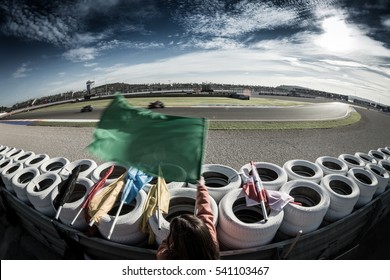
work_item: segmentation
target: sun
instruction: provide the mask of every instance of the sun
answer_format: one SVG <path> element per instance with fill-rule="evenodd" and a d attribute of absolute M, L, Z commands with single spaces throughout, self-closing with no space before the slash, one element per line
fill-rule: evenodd
<path fill-rule="evenodd" d="M 345 52 L 352 51 L 356 47 L 356 43 L 353 34 L 352 30 L 346 23 L 343 19 L 336 17 L 325 18 L 322 24 L 322 28 L 324 32 L 317 40 L 316 44 L 325 49 L 329 51 L 336 52 Z"/>

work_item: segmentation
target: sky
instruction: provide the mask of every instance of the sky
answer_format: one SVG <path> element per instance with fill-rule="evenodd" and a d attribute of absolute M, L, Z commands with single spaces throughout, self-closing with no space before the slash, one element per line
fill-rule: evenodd
<path fill-rule="evenodd" d="M 294 85 L 341 94 L 358 96 L 390 106 L 390 0 L 276 0 L 272 1 L 248 0 L 81 0 L 1 0 L 0 5 L 0 106 L 9 106 L 26 100 L 66 92 L 86 89 L 86 81 L 93 80 L 96 86 L 117 82 L 134 84 L 145 83 L 224 83 L 242 85 L 260 85 L 267 86 Z"/>

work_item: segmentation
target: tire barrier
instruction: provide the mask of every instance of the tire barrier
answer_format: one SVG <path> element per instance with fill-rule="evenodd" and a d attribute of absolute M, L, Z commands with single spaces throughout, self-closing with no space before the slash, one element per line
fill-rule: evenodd
<path fill-rule="evenodd" d="M 46 161 L 50 159 L 50 157 L 46 154 L 37 154 L 31 158 L 27 159 L 24 163 L 25 167 L 34 167 L 39 169 L 40 166 Z"/>
<path fill-rule="evenodd" d="M 365 164 L 365 163 L 363 160 L 356 156 L 349 154 L 340 154 L 338 158 L 343 161 L 345 162 L 349 169 L 354 168 L 364 168 Z"/>
<path fill-rule="evenodd" d="M 282 222 L 284 215 L 284 211 L 276 211 L 271 209 L 267 209 L 268 219 L 266 222 L 264 219 L 264 215 L 260 206 L 261 205 L 251 206 L 246 206 L 245 195 L 244 191 L 241 189 L 233 189 L 223 197 L 218 206 L 219 212 L 219 225 L 217 229 L 217 235 L 220 242 L 227 249 L 241 249 L 260 246 L 271 243 Z"/>
<path fill-rule="evenodd" d="M 30 202 L 27 196 L 26 188 L 28 184 L 32 180 L 38 176 L 40 175 L 40 173 L 38 169 L 34 167 L 29 167 L 20 170 L 13 176 L 12 181 L 11 183 L 13 187 L 17 197 L 22 201 L 26 203 L 30 204 Z"/>
<path fill-rule="evenodd" d="M 360 190 L 356 183 L 346 176 L 337 174 L 330 174 L 325 176 L 321 182 L 321 186 L 326 189 L 329 195 L 330 199 L 330 203 L 329 208 L 324 218 L 326 221 L 333 222 L 338 220 L 348 215 L 352 212 L 360 194 Z"/>
<path fill-rule="evenodd" d="M 357 152 L 356 151 L 355 156 L 361 159 L 366 164 L 372 163 L 377 164 L 378 162 L 376 158 L 374 158 L 374 157 L 362 152 Z"/>
<path fill-rule="evenodd" d="M 384 154 L 387 158 L 388 160 L 390 157 L 390 150 L 387 148 L 378 148 L 378 151 Z"/>
<path fill-rule="evenodd" d="M 14 162 L 19 162 L 23 164 L 24 164 L 24 162 L 31 158 L 35 156 L 35 153 L 31 151 L 26 151 L 28 152 L 25 152 L 21 154 L 20 154 L 13 159 Z"/>
<path fill-rule="evenodd" d="M 21 163 L 16 162 L 8 165 L 2 170 L 1 175 L 2 180 L 4 185 L 6 189 L 12 193 L 15 193 L 14 189 L 11 182 L 12 178 L 18 171 L 23 169 L 23 164 Z"/>
<path fill-rule="evenodd" d="M 374 196 L 376 196 L 384 192 L 389 182 L 389 173 L 382 167 L 375 164 L 367 164 L 366 167 L 367 170 L 371 171 L 378 181 L 378 185 L 375 194 L 374 192 Z"/>
<path fill-rule="evenodd" d="M 14 159 L 24 153 L 24 151 L 25 150 L 21 149 L 14 148 L 12 149 L 8 152 L 7 152 L 5 156 L 8 158 L 14 160 L 12 161 L 16 161 Z"/>
<path fill-rule="evenodd" d="M 358 168 L 353 168 L 348 171 L 348 177 L 350 178 L 358 185 L 360 192 L 359 198 L 355 206 L 355 207 L 359 208 L 363 206 L 372 200 L 373 196 L 377 189 L 378 185 L 378 181 L 375 176 L 371 172 L 364 169 Z"/>
<path fill-rule="evenodd" d="M 47 160 L 40 165 L 39 169 L 41 173 L 41 174 L 48 173 L 53 173 L 58 174 L 63 167 L 70 163 L 70 162 L 67 158 L 63 157 L 57 157 Z"/>
<path fill-rule="evenodd" d="M 171 181 L 173 182 L 166 181 L 167 187 L 169 190 L 181 188 L 188 186 L 186 182 L 177 182 Z M 145 184 L 145 185 L 142 189 L 147 193 L 148 193 L 152 185 L 156 184 L 157 183 L 157 179 L 155 176 L 149 183 Z"/>
<path fill-rule="evenodd" d="M 71 194 L 68 202 L 64 204 L 59 216 L 59 220 L 64 224 L 79 230 L 85 230 L 88 228 L 88 224 L 85 218 L 85 210 L 83 210 L 72 225 L 71 224 L 74 218 L 75 218 L 87 196 L 89 190 L 94 184 L 90 179 L 83 177 L 79 177 L 76 182 L 75 188 Z M 51 199 L 53 202 L 58 193 L 58 188 L 55 188 L 51 194 Z"/>
<path fill-rule="evenodd" d="M 348 171 L 348 167 L 345 162 L 337 158 L 329 156 L 323 156 L 316 159 L 315 163 L 322 169 L 324 176 L 331 174 L 333 174 L 346 175 Z"/>
<path fill-rule="evenodd" d="M 291 236 L 296 236 L 301 229 L 303 234 L 307 234 L 319 228 L 329 208 L 330 202 L 330 198 L 326 190 L 316 183 L 305 180 L 292 180 L 283 185 L 280 191 L 288 194 L 294 198 L 294 203 L 289 203 L 283 208 L 284 212 L 284 217 L 279 230 L 284 234 Z M 300 203 L 302 205 L 294 204 L 296 203 Z"/>
<path fill-rule="evenodd" d="M 279 166 L 275 164 L 266 162 L 254 162 L 258 173 L 265 189 L 278 191 L 288 180 L 287 174 L 285 170 Z M 240 168 L 239 173 L 244 175 L 248 177 L 251 170 L 250 164 L 248 163 Z"/>
<path fill-rule="evenodd" d="M 242 184 L 242 180 L 241 177 L 237 171 L 229 166 L 217 164 L 204 164 L 202 167 L 202 176 L 203 176 L 209 193 L 211 197 L 213 197 L 217 204 L 219 203 L 223 196 L 231 190 L 240 188 Z M 188 184 L 188 187 L 192 188 L 196 188 L 196 185 L 192 184 Z"/>
<path fill-rule="evenodd" d="M 161 229 L 158 228 L 158 214 L 156 213 L 149 218 L 149 224 L 151 229 L 155 235 L 157 244 L 160 245 L 164 239 L 168 236 L 170 227 L 170 222 L 173 218 L 182 214 L 194 214 L 195 210 L 196 195 L 197 191 L 191 188 L 181 188 L 170 190 L 170 200 L 168 213 L 160 216 L 160 221 Z M 209 197 L 212 210 L 214 214 L 214 225 L 217 226 L 218 222 L 218 207 L 216 202 L 211 195 Z"/>
<path fill-rule="evenodd" d="M 317 165 L 316 164 L 306 160 L 295 159 L 297 160 L 291 160 L 286 162 L 283 166 L 283 167 L 287 174 L 290 181 L 293 180 L 306 180 L 318 183 L 320 182 L 323 176 L 323 172 L 321 168 Z"/>
<path fill-rule="evenodd" d="M 389 174 L 390 176 L 390 160 L 381 160 L 380 162 L 379 160 L 378 166 L 379 166 L 385 169 Z M 390 188 L 390 179 L 387 185 L 387 188 L 385 189 Z"/>
<path fill-rule="evenodd" d="M 124 204 L 116 222 L 114 230 L 111 236 L 110 240 L 114 242 L 131 245 L 136 245 L 146 243 L 147 235 L 140 230 L 140 225 L 142 218 L 143 210 L 146 200 L 146 193 L 142 190 L 138 192 L 138 193 L 134 201 L 128 205 Z M 102 216 L 97 226 L 99 231 L 103 237 L 107 239 L 113 222 L 117 211 L 119 206 L 119 200 L 114 205 L 112 209 L 106 214 Z"/>
<path fill-rule="evenodd" d="M 79 178 L 89 178 L 90 180 L 92 172 L 96 169 L 97 165 L 96 162 L 90 159 L 81 159 L 72 162 L 64 166 L 59 172 L 59 174 L 63 180 L 67 178 L 72 172 L 76 167 L 80 166 L 80 171 L 78 177 Z"/>
<path fill-rule="evenodd" d="M 91 180 L 95 183 L 99 181 L 104 175 L 108 169 L 112 166 L 114 166 L 114 170 L 113 171 L 107 179 L 105 185 L 106 186 L 107 186 L 112 183 L 127 171 L 127 167 L 124 165 L 117 162 L 110 161 L 102 164 L 96 167 L 93 171 L 91 175 Z"/>
<path fill-rule="evenodd" d="M 377 150 L 371 150 L 367 153 L 376 159 L 378 161 L 387 159 L 386 155 L 383 153 Z"/>
<path fill-rule="evenodd" d="M 60 176 L 58 174 L 51 172 L 45 173 L 36 177 L 32 180 L 30 182 L 26 187 L 27 196 L 30 202 L 36 210 L 51 218 L 55 217 L 56 211 L 53 205 L 53 201 L 51 199 L 51 193 L 54 189 L 58 187 L 58 184 L 62 181 Z"/>
<path fill-rule="evenodd" d="M 250 170 L 249 164 L 242 165 L 239 172 L 228 166 L 216 164 L 206 164 L 202 166 L 202 173 L 209 191 L 220 248 L 230 253 L 241 249 L 256 248 L 278 241 L 278 234 L 290 237 L 295 236 L 301 230 L 305 234 L 326 226 L 330 223 L 344 219 L 358 211 L 374 199 L 381 198 L 383 193 L 390 188 L 390 163 L 386 150 L 390 153 L 389 146 L 365 153 L 357 152 L 353 155 L 345 154 L 335 157 L 326 156 L 320 157 L 314 163 L 303 160 L 294 160 L 286 162 L 282 167 L 266 162 L 255 162 L 256 167 L 265 188 L 269 190 L 278 190 L 294 197 L 295 203 L 288 203 L 280 212 L 266 208 L 269 219 L 266 223 L 260 206 L 247 206 L 242 189 L 242 174 L 248 175 Z M 83 159 L 70 162 L 65 158 L 51 158 L 45 154 L 35 154 L 30 151 L 25 152 L 21 149 L 0 145 L 0 176 L 3 187 L 0 191 L 22 202 L 23 207 L 32 207 L 52 221 L 56 212 L 53 201 L 58 193 L 58 186 L 76 166 L 82 166 L 75 187 L 68 203 L 64 204 L 57 223 L 72 228 L 72 233 L 89 229 L 83 211 L 72 226 L 71 223 L 78 212 L 89 190 L 106 172 L 112 166 L 116 167 L 106 182 L 107 186 L 127 171 L 127 167 L 116 162 L 107 162 L 98 166 L 93 160 Z M 139 225 L 146 197 L 147 184 L 139 193 L 135 201 L 123 207 L 111 237 L 110 241 L 142 248 L 146 248 L 147 233 L 140 232 Z M 195 208 L 196 186 L 182 182 L 166 182 L 171 195 L 171 203 L 168 215 L 161 215 L 162 229 L 158 229 L 157 213 L 149 219 L 149 223 L 156 236 L 156 246 L 169 234 L 169 224 L 172 218 L 184 213 L 193 213 Z M 101 237 L 106 240 L 118 207 L 118 201 L 111 210 L 96 224 Z M 384 209 L 388 203 L 381 200 L 377 219 L 387 213 Z M 107 247 L 115 246 L 104 240 Z M 378 154 L 387 159 L 379 160 Z"/>

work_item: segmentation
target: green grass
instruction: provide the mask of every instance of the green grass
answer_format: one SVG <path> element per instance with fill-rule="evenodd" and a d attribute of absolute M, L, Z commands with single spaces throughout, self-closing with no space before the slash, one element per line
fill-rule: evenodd
<path fill-rule="evenodd" d="M 345 118 L 337 120 L 317 121 L 277 121 L 273 122 L 253 121 L 209 121 L 209 129 L 212 130 L 263 130 L 302 129 L 326 129 L 345 126 L 353 124 L 358 122 L 361 118 L 360 114 L 356 112 L 352 112 Z M 51 126 L 74 127 L 95 127 L 97 123 L 89 122 L 78 122 L 74 123 L 62 122 L 35 122 L 31 125 L 38 126 Z"/>

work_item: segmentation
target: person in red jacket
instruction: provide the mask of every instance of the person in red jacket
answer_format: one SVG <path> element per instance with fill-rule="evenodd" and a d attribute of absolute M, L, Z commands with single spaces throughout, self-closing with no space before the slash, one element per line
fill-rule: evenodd
<path fill-rule="evenodd" d="M 185 214 L 178 216 L 171 220 L 170 225 L 170 232 L 167 238 L 162 242 L 157 251 L 157 259 L 192 259 L 196 260 L 205 259 L 219 259 L 219 247 L 216 233 L 216 229 L 213 222 L 214 216 L 210 204 L 208 191 L 203 178 L 201 178 L 197 185 L 196 210 L 196 216 Z"/>

